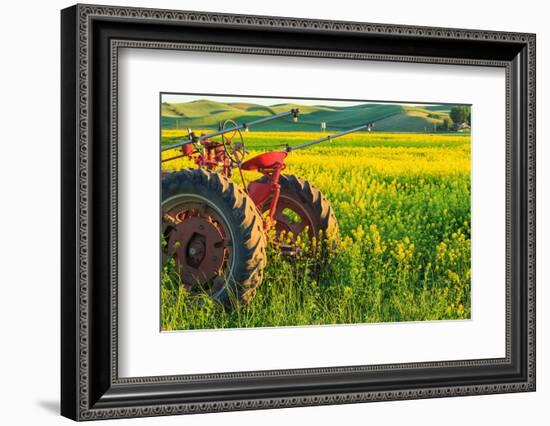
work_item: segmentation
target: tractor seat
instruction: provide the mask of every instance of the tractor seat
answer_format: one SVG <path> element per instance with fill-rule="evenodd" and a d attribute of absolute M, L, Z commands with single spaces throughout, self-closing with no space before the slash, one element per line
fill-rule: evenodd
<path fill-rule="evenodd" d="M 273 152 L 269 152 L 261 154 L 246 161 L 241 165 L 241 169 L 248 171 L 254 171 L 260 169 L 273 169 L 282 167 L 284 164 L 284 160 L 287 156 L 287 152 L 281 151 L 277 151 Z"/>

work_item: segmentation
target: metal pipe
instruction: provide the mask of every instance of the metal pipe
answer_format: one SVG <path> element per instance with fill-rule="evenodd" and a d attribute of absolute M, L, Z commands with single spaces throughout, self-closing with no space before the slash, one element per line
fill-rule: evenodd
<path fill-rule="evenodd" d="M 192 137 L 183 141 L 178 142 L 164 147 L 160 150 L 164 151 L 184 146 L 189 144 L 194 143 L 230 132 L 242 129 L 246 129 L 251 126 L 275 119 L 285 117 L 289 115 L 293 115 L 295 119 L 298 117 L 299 111 L 296 107 L 296 109 L 292 109 L 286 112 L 280 113 L 269 117 L 265 117 L 248 123 L 244 123 L 233 127 L 221 130 L 211 133 L 199 136 Z"/>
<path fill-rule="evenodd" d="M 161 162 L 166 162 L 181 158 L 188 156 L 184 154 L 179 154 L 181 155 L 178 155 L 163 159 L 161 159 Z"/>
<path fill-rule="evenodd" d="M 286 146 L 286 151 L 289 152 L 304 148 L 315 144 L 336 138 L 352 133 L 368 128 L 372 128 L 372 124 L 370 123 L 351 129 L 344 131 L 315 140 L 291 147 L 292 146 Z"/>

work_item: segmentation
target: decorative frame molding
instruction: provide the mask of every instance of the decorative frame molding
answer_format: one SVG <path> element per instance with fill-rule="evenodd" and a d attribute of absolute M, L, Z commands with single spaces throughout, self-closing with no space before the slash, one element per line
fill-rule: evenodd
<path fill-rule="evenodd" d="M 362 23 L 102 6 L 77 5 L 62 11 L 62 77 L 63 81 L 62 182 L 62 415 L 80 420 L 316 405 L 527 391 L 535 390 L 535 40 L 534 34 Z M 243 54 L 322 57 L 343 59 L 492 66 L 506 68 L 507 139 L 506 144 L 506 233 L 506 358 L 498 359 L 327 368 L 120 379 L 117 373 L 117 152 L 117 91 L 118 49 L 124 47 L 225 52 Z M 479 382 L 466 385 L 439 384 L 423 387 L 401 385 L 391 389 L 375 389 L 348 386 L 349 391 L 323 392 L 321 385 L 315 392 L 277 391 L 266 397 L 243 397 L 248 393 L 207 397 L 205 387 L 218 387 L 225 381 L 237 379 L 255 382 L 279 378 L 313 378 L 327 384 L 333 375 L 350 375 L 350 380 L 368 373 L 412 370 L 435 370 L 435 377 L 452 368 L 469 369 L 488 366 L 503 367 L 516 372 L 515 379 Z M 158 41 L 133 39 L 134 33 L 119 39 L 117 25 L 136 22 L 153 32 L 168 25 L 189 28 L 216 27 L 230 31 L 274 29 L 280 34 L 313 33 L 327 36 L 371 37 L 381 41 L 369 52 L 309 48 L 250 46 L 242 36 L 238 45 L 183 41 L 167 38 Z M 427 52 L 438 43 L 479 45 L 481 51 L 472 53 L 474 57 L 444 56 L 422 54 L 413 56 L 393 52 L 383 53 L 384 40 L 403 40 L 424 45 Z M 161 388 L 188 386 L 197 388 L 196 398 L 167 399 Z M 99 243 L 109 252 L 108 264 L 99 265 L 94 250 Z M 96 176 L 97 158 L 101 158 L 108 177 L 103 180 Z M 109 189 L 108 198 L 102 199 L 95 190 L 100 187 Z M 107 137 L 109 147 L 99 147 L 93 140 Z M 108 118 L 109 126 L 98 128 L 99 116 Z M 108 229 L 109 236 L 99 236 L 97 229 Z M 149 392 L 150 398 L 135 396 L 137 388 L 141 394 Z M 491 46 L 494 52 L 489 56 L 486 47 Z M 102 31 L 109 32 L 109 38 L 102 37 Z M 97 100 L 107 97 L 108 105 Z M 109 280 L 99 283 L 98 275 Z"/>

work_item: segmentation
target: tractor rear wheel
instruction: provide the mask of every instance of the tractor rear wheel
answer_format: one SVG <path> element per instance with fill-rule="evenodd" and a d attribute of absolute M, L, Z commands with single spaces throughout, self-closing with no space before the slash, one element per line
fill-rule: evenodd
<path fill-rule="evenodd" d="M 305 180 L 292 175 L 279 175 L 280 194 L 278 204 L 274 214 L 276 234 L 291 233 L 294 239 L 299 236 L 304 236 L 307 228 L 307 236 L 311 239 L 321 237 L 325 240 L 330 240 L 334 243 L 338 237 L 338 223 L 332 207 L 321 191 Z M 271 199 L 263 204 L 262 209 L 265 213 L 269 207 Z M 268 178 L 262 177 L 259 182 L 268 182 Z"/>
<path fill-rule="evenodd" d="M 249 303 L 263 279 L 263 271 L 266 264 L 266 240 L 262 219 L 250 197 L 233 182 L 221 174 L 209 172 L 201 169 L 190 169 L 167 174 L 162 180 L 162 226 L 163 236 L 166 242 L 163 252 L 164 258 L 173 258 L 182 283 L 191 294 L 205 291 L 214 299 L 229 307 L 235 301 L 245 304 Z"/>

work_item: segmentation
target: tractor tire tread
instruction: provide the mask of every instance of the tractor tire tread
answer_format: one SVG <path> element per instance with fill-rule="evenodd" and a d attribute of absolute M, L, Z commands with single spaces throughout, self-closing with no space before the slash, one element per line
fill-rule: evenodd
<path fill-rule="evenodd" d="M 184 169 L 177 172 L 167 174 L 162 181 L 162 190 L 163 200 L 175 195 L 183 189 L 189 188 L 202 191 L 206 195 L 211 194 L 210 200 L 216 198 L 217 202 L 224 204 L 225 209 L 230 211 L 227 226 L 233 229 L 235 257 L 230 279 L 227 280 L 236 299 L 245 305 L 251 301 L 258 287 L 262 283 L 263 271 L 267 263 L 266 254 L 266 238 L 263 226 L 263 220 L 252 200 L 244 191 L 228 178 L 221 174 L 206 171 L 202 169 Z M 231 298 L 226 285 L 217 298 L 221 303 L 229 304 Z"/>

